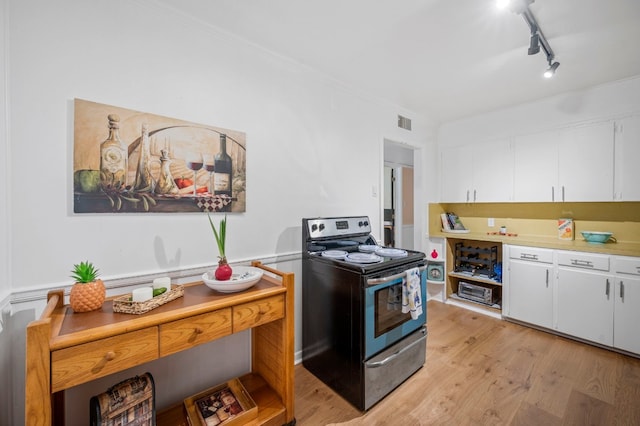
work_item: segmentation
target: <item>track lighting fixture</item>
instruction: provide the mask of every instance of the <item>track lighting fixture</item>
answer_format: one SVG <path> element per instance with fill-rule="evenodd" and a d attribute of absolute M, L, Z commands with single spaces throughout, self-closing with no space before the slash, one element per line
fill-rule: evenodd
<path fill-rule="evenodd" d="M 560 64 L 555 59 L 555 55 L 552 49 L 538 24 L 536 19 L 528 6 L 536 0 L 496 0 L 496 6 L 501 9 L 508 8 L 514 13 L 521 15 L 529 27 L 531 32 L 530 44 L 528 50 L 528 55 L 533 55 L 538 53 L 541 47 L 545 52 L 549 68 L 544 72 L 544 76 L 548 78 L 552 77 Z"/>
<path fill-rule="evenodd" d="M 530 45 L 528 51 L 528 55 L 534 55 L 540 52 L 539 36 L 536 32 L 531 35 L 530 41 Z"/>
<path fill-rule="evenodd" d="M 543 74 L 545 78 L 551 78 L 555 74 L 556 70 L 559 66 L 560 65 L 559 62 L 553 62 L 549 67 Z"/>

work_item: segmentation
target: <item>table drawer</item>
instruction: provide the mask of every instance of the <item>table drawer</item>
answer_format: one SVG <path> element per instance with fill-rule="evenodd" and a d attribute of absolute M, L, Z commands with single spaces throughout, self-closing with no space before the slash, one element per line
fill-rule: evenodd
<path fill-rule="evenodd" d="M 232 334 L 231 312 L 231 308 L 227 308 L 164 324 L 160 325 L 160 357 L 184 350 L 213 340 L 228 335 Z"/>
<path fill-rule="evenodd" d="M 158 327 L 150 327 L 145 329 L 131 332 L 55 351 L 51 355 L 51 380 L 52 392 L 55 392 L 129 368 L 158 358 Z"/>
<path fill-rule="evenodd" d="M 233 307 L 233 331 L 234 333 L 245 329 L 261 325 L 284 317 L 285 306 L 284 299 L 284 295 L 279 295 L 243 304 Z"/>

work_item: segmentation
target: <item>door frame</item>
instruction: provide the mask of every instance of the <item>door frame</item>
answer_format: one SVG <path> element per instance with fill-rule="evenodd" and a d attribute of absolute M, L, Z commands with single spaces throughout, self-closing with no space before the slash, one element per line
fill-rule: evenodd
<path fill-rule="evenodd" d="M 399 142 L 386 138 L 383 141 L 383 155 L 381 179 L 381 185 L 380 210 L 382 220 L 380 222 L 380 235 L 384 235 L 384 193 L 385 189 L 384 180 L 385 176 L 384 171 L 385 166 L 392 167 L 396 176 L 394 188 L 394 204 L 395 208 L 394 215 L 394 234 L 395 246 L 402 248 L 403 244 L 402 229 L 403 225 L 402 220 L 402 167 L 413 167 L 414 175 L 413 181 L 414 185 L 414 202 L 412 207 L 414 211 L 414 216 L 413 249 L 420 250 L 423 242 L 421 237 L 422 231 L 422 227 L 419 222 L 425 215 L 420 213 L 418 206 L 422 205 L 421 200 L 424 198 L 420 195 L 421 181 L 423 175 L 422 164 L 423 148 L 403 142 Z"/>

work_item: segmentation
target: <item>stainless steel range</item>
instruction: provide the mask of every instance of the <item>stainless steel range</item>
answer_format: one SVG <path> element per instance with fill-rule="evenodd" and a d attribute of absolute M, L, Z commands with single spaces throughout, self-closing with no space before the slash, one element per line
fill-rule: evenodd
<path fill-rule="evenodd" d="M 303 268 L 302 273 L 303 321 L 303 366 L 360 410 L 367 410 L 408 378 L 424 364 L 426 355 L 426 289 L 425 254 L 417 251 L 380 247 L 372 236 L 368 216 L 353 217 L 302 219 Z"/>

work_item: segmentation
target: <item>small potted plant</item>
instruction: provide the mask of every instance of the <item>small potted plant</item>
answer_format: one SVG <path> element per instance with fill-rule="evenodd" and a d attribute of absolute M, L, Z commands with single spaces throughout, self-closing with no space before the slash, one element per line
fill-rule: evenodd
<path fill-rule="evenodd" d="M 215 279 L 219 281 L 225 281 L 230 279 L 232 275 L 232 269 L 228 263 L 225 252 L 226 226 L 226 216 L 221 220 L 219 226 L 219 232 L 216 228 L 210 216 L 208 216 L 209 220 L 219 251 L 219 259 L 218 266 L 214 273 Z"/>
<path fill-rule="evenodd" d="M 74 312 L 86 312 L 95 310 L 101 307 L 105 299 L 106 293 L 105 287 L 103 281 L 98 278 L 98 271 L 91 262 L 85 261 L 75 265 L 71 276 L 77 282 L 71 287 L 70 298 L 70 305 Z"/>

